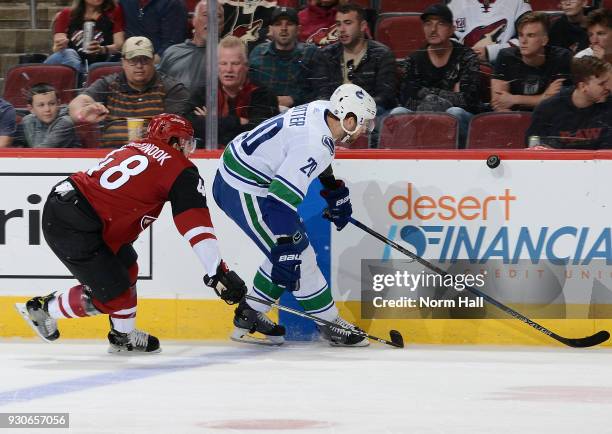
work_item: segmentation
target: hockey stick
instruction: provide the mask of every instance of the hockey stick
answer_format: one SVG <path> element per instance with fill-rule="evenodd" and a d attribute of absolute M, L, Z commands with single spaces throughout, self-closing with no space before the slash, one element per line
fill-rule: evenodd
<path fill-rule="evenodd" d="M 483 298 L 504 312 L 565 345 L 576 348 L 584 348 L 598 345 L 606 341 L 610 338 L 610 332 L 602 330 L 592 335 L 581 338 L 567 338 L 559 335 L 539 324 L 477 289 L 466 285 L 466 289 L 472 293 Z M 351 217 L 350 222 L 354 225 L 407 256 L 443 277 L 450 274 L 438 267 L 373 230 L 357 220 Z"/>
<path fill-rule="evenodd" d="M 314 321 L 331 327 L 342 328 L 349 331 L 353 334 L 367 338 L 388 345 L 399 348 L 404 348 L 403 336 L 396 330 L 391 330 L 390 335 L 391 341 L 380 338 L 367 334 L 365 331 L 345 328 L 331 322 L 297 310 L 281 305 L 277 303 L 255 297 L 247 294 L 244 298 L 273 307 L 275 307 L 280 310 L 285 311 L 304 318 L 310 319 Z"/>

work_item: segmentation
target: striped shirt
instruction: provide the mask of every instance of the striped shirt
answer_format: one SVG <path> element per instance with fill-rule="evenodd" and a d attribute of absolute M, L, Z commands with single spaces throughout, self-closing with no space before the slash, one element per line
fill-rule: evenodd
<path fill-rule="evenodd" d="M 161 73 L 157 73 L 144 90 L 137 90 L 129 86 L 126 80 L 125 74 L 123 72 L 103 77 L 95 82 L 83 92 L 95 100 L 105 105 L 109 111 L 108 115 L 102 126 L 102 136 L 100 142 L 100 147 L 120 147 L 128 142 L 127 117 L 141 118 L 147 120 L 156 115 L 164 112 L 184 115 L 190 112 L 189 93 L 183 84 Z"/>

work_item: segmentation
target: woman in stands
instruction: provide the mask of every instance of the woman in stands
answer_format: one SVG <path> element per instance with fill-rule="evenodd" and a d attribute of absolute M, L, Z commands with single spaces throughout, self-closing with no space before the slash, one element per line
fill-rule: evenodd
<path fill-rule="evenodd" d="M 86 64 L 90 65 L 95 62 L 108 61 L 114 53 L 119 53 L 124 41 L 124 20 L 122 8 L 112 0 L 74 0 L 72 7 L 64 9 L 57 14 L 54 25 L 53 53 L 44 63 L 49 64 L 62 64 L 70 66 L 80 71 L 86 71 Z M 84 23 L 89 21 L 94 23 L 91 42 L 85 47 L 83 45 Z"/>

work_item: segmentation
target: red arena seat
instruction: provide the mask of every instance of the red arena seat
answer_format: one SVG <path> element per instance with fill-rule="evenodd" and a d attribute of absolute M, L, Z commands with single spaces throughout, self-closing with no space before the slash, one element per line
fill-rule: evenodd
<path fill-rule="evenodd" d="M 555 11 L 560 10 L 560 0 L 530 0 L 530 3 L 533 11 Z"/>
<path fill-rule="evenodd" d="M 425 45 L 425 38 L 419 13 L 391 13 L 389 14 L 381 14 L 378 19 L 376 24 L 375 37 L 376 40 L 388 46 L 394 52 L 396 59 L 402 59 Z"/>
<path fill-rule="evenodd" d="M 383 122 L 380 135 L 379 148 L 388 149 L 456 149 L 458 136 L 458 122 L 457 118 L 449 114 L 437 112 L 416 112 L 405 114 L 388 116 Z"/>
<path fill-rule="evenodd" d="M 525 140 L 525 134 L 531 122 L 531 112 L 492 112 L 478 114 L 472 118 L 469 127 L 466 148 L 473 149 L 484 149 L 488 148 L 503 149 L 520 149 L 526 147 Z"/>
<path fill-rule="evenodd" d="M 300 1 L 298 0 L 278 0 L 277 5 L 281 7 L 289 7 L 297 9 L 301 8 L 300 7 Z"/>
<path fill-rule="evenodd" d="M 93 83 L 100 78 L 104 76 L 120 72 L 122 71 L 121 62 L 99 62 L 93 64 L 89 69 L 86 82 L 84 87 L 89 87 Z"/>
<path fill-rule="evenodd" d="M 42 82 L 47 83 L 53 86 L 57 89 L 59 97 L 61 103 L 66 104 L 70 102 L 76 95 L 77 79 L 77 71 L 69 66 L 61 65 L 29 64 L 19 64 L 9 69 L 5 81 L 3 98 L 18 108 L 27 106 L 27 94 L 30 88 L 34 85 Z"/>
<path fill-rule="evenodd" d="M 378 5 L 379 13 L 400 12 L 422 12 L 429 6 L 436 3 L 439 3 L 439 0 L 379 0 Z"/>

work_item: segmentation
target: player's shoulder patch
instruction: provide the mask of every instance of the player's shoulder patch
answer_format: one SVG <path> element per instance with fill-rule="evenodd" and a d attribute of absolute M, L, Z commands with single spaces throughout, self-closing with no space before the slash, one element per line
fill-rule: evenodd
<path fill-rule="evenodd" d="M 335 144 L 334 140 L 330 137 L 326 135 L 323 135 L 322 140 L 322 144 L 329 150 L 330 154 L 330 155 L 334 155 L 335 148 Z"/>

